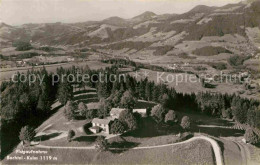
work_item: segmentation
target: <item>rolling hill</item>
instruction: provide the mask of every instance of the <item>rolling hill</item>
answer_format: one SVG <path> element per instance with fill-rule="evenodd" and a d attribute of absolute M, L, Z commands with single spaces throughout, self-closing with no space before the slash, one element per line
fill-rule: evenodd
<path fill-rule="evenodd" d="M 11 46 L 11 43 L 18 40 L 28 41 L 42 45 L 79 47 L 79 45 L 82 47 L 88 46 L 89 47 L 94 46 L 104 50 L 116 48 L 115 50 L 123 49 L 123 44 L 131 42 L 131 47 L 122 52 L 127 55 L 131 55 L 131 53 L 149 54 L 154 52 L 164 46 L 169 46 L 175 48 L 158 54 L 163 55 L 167 55 L 171 54 L 178 55 L 178 52 L 184 52 L 190 54 L 196 49 L 200 49 L 202 45 L 207 46 L 219 46 L 237 54 L 255 54 L 258 48 L 254 40 L 248 41 L 256 32 L 252 34 L 252 29 L 259 29 L 260 25 L 260 1 L 256 1 L 251 3 L 245 3 L 231 4 L 221 7 L 210 7 L 202 5 L 196 7 L 186 13 L 180 14 L 170 14 L 158 15 L 148 11 L 130 19 L 125 19 L 118 17 L 112 17 L 99 21 L 91 21 L 79 23 L 59 23 L 26 24 L 19 26 L 12 26 L 2 23 L 0 26 L 0 36 L 1 47 L 4 48 Z M 190 49 L 185 49 L 185 47 L 190 47 L 193 41 L 201 44 Z M 205 40 L 207 40 L 207 44 L 205 45 Z M 231 43 L 236 41 L 240 43 Z M 139 44 L 141 41 L 143 44 Z"/>

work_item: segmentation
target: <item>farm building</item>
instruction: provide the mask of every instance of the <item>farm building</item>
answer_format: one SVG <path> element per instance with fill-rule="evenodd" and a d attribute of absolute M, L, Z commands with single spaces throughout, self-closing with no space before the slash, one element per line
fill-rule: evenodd
<path fill-rule="evenodd" d="M 110 112 L 110 116 L 113 118 L 117 118 L 118 119 L 121 112 L 127 110 L 123 108 L 112 108 Z"/>
<path fill-rule="evenodd" d="M 135 112 L 140 114 L 142 117 L 146 117 L 147 115 L 147 109 L 133 109 L 133 113 L 135 113 Z"/>
<path fill-rule="evenodd" d="M 75 61 L 76 60 L 72 57 L 68 57 L 67 60 L 69 62 Z"/>
<path fill-rule="evenodd" d="M 92 121 L 92 126 L 93 127 L 89 128 L 91 132 L 92 131 L 94 133 L 98 133 L 102 131 L 108 134 L 110 133 L 109 130 L 109 125 L 112 120 L 113 120 L 112 118 L 108 118 L 102 119 L 94 118 Z"/>

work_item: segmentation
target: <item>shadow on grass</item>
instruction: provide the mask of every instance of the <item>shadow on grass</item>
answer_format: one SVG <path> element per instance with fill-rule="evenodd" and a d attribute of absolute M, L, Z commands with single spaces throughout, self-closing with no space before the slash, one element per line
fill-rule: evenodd
<path fill-rule="evenodd" d="M 122 153 L 132 148 L 137 147 L 140 143 L 133 142 L 123 141 L 125 140 L 118 142 L 112 142 L 109 146 L 109 148 L 113 148 L 115 149 L 110 149 L 110 152 L 115 153 Z"/>
<path fill-rule="evenodd" d="M 88 129 L 91 127 L 92 127 L 92 123 L 86 123 L 83 127 L 84 132 L 88 135 L 90 134 L 94 134 Z"/>
<path fill-rule="evenodd" d="M 213 127 L 215 128 L 207 127 L 199 127 L 195 125 L 191 129 L 192 132 L 198 132 L 207 134 L 212 136 L 219 137 L 228 137 L 232 136 L 237 137 L 242 136 L 244 135 L 244 131 L 243 130 L 239 130 L 226 128 Z"/>
<path fill-rule="evenodd" d="M 168 125 L 166 124 L 159 124 L 154 121 L 151 117 L 146 117 L 148 118 L 143 118 L 141 122 L 140 120 L 140 125 L 143 127 L 138 127 L 140 128 L 134 131 L 131 131 L 127 132 L 122 135 L 124 137 L 130 136 L 140 138 L 154 137 L 157 136 L 167 135 L 179 133 L 184 131 L 179 125 L 179 124 Z"/>
<path fill-rule="evenodd" d="M 78 136 L 80 137 L 76 137 L 72 140 L 74 141 L 83 142 L 92 142 L 90 143 L 94 142 L 95 142 L 95 141 L 97 137 L 98 136 Z"/>
<path fill-rule="evenodd" d="M 37 136 L 34 141 L 38 142 L 41 141 L 45 141 L 58 136 L 62 133 L 55 132 L 57 133 L 53 133 L 45 135 Z"/>
<path fill-rule="evenodd" d="M 208 88 L 213 89 L 217 87 L 217 85 L 215 84 L 206 83 L 205 86 L 205 88 Z"/>
<path fill-rule="evenodd" d="M 254 145 L 254 146 L 258 148 L 260 148 L 260 142 Z"/>

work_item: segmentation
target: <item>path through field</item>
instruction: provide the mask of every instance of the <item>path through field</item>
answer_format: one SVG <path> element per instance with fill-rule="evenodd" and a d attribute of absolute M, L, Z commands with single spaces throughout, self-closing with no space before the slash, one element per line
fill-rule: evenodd
<path fill-rule="evenodd" d="M 128 148 L 131 149 L 135 150 L 146 149 L 150 149 L 166 147 L 179 145 L 182 144 L 189 143 L 196 140 L 200 140 L 200 139 L 208 141 L 212 146 L 214 152 L 216 163 L 216 165 L 224 165 L 224 163 L 223 159 L 221 155 L 222 155 L 221 150 L 217 142 L 214 140 L 208 137 L 204 136 L 197 136 L 185 141 L 177 143 L 161 145 L 154 146 L 140 147 Z M 43 148 L 52 149 L 50 148 L 59 149 L 75 149 L 82 150 L 80 149 L 87 150 L 91 150 L 96 148 L 94 146 L 80 147 L 73 147 L 55 146 L 51 146 L 39 145 L 35 145 L 35 147 L 39 148 Z M 123 148 L 111 148 L 111 150 L 124 150 L 127 148 L 121 149 Z"/>

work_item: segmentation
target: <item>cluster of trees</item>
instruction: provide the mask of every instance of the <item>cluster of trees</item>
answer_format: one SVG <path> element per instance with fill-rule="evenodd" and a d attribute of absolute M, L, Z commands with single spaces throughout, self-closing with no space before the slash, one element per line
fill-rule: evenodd
<path fill-rule="evenodd" d="M 244 137 L 247 143 L 254 144 L 256 144 L 260 142 L 260 137 L 253 131 L 254 130 L 250 128 L 246 130 Z"/>
<path fill-rule="evenodd" d="M 234 55 L 236 56 L 231 56 L 228 60 L 229 64 L 235 67 L 238 66 L 239 66 L 243 65 L 244 61 L 250 58 L 249 56 L 242 56 Z"/>
<path fill-rule="evenodd" d="M 135 102 L 134 100 L 126 100 L 122 101 L 123 95 L 126 90 L 129 91 L 134 98 L 139 99 L 161 103 L 162 107 L 177 110 L 195 111 L 218 117 L 230 118 L 231 119 L 233 118 L 240 123 L 247 124 L 253 127 L 259 127 L 259 112 L 260 114 L 259 105 L 259 101 L 249 99 L 239 97 L 241 96 L 216 93 L 205 92 L 201 92 L 197 94 L 193 93 L 187 94 L 177 93 L 174 88 L 169 88 L 164 84 L 156 84 L 152 81 L 150 81 L 146 78 L 139 81 L 132 77 L 127 75 L 126 78 L 126 82 L 121 82 L 107 83 L 105 82 L 100 85 L 98 85 L 99 97 L 104 99 L 103 101 L 104 109 L 108 109 L 112 107 L 119 107 L 117 106 L 125 107 L 122 105 L 125 101 L 133 104 L 126 104 L 130 107 L 125 108 L 133 107 Z M 106 89 L 113 89 L 110 92 Z M 164 120 L 159 118 L 158 120 Z"/>
<path fill-rule="evenodd" d="M 214 68 L 218 70 L 222 70 L 227 69 L 227 64 L 223 62 L 218 62 L 216 63 L 210 63 L 210 65 Z"/>
<path fill-rule="evenodd" d="M 151 111 L 151 115 L 157 123 L 165 123 L 170 125 L 175 124 L 178 122 L 178 118 L 176 112 L 172 110 L 168 110 L 170 109 L 164 107 L 160 104 L 154 106 Z M 191 122 L 189 117 L 188 116 L 184 116 L 182 119 L 180 124 L 183 129 L 185 130 L 190 128 Z"/>
<path fill-rule="evenodd" d="M 6 142 L 2 144 L 2 151 L 3 155 L 9 150 L 11 146 L 18 142 L 18 135 L 20 130 L 23 126 L 28 125 L 34 127 L 40 124 L 46 117 L 50 115 L 51 111 L 51 106 L 56 97 L 57 85 L 52 86 L 51 81 L 51 75 L 43 68 L 42 70 L 36 71 L 33 70 L 23 74 L 18 73 L 14 80 L 17 82 L 11 81 L 6 81 L 2 82 L 1 87 L 1 106 L 0 110 L 1 120 L 1 130 L 2 140 Z M 39 78 L 34 82 L 29 83 L 29 75 L 35 75 L 42 78 L 41 82 Z"/>
<path fill-rule="evenodd" d="M 164 45 L 166 46 L 162 46 L 156 47 L 154 52 L 152 53 L 155 55 L 165 55 L 165 54 L 175 48 L 173 47 L 175 46 Z"/>
<path fill-rule="evenodd" d="M 13 46 L 17 48 L 15 49 L 18 51 L 24 51 L 32 49 L 32 45 L 28 42 L 21 41 L 17 41 L 13 43 Z"/>
<path fill-rule="evenodd" d="M 36 134 L 36 132 L 35 132 L 33 127 L 30 127 L 29 125 L 25 125 L 27 126 L 22 127 L 19 135 L 19 138 L 23 143 L 24 144 L 28 145 L 30 141 L 32 141 L 34 137 Z"/>
<path fill-rule="evenodd" d="M 206 47 L 199 48 L 193 51 L 192 53 L 200 56 L 210 56 L 217 55 L 221 53 L 231 53 L 232 55 L 232 52 L 222 47 L 204 46 Z"/>
<path fill-rule="evenodd" d="M 236 95 L 220 94 L 214 94 L 207 92 L 205 93 L 198 93 L 196 96 L 196 100 L 195 100 L 198 104 L 198 105 L 197 109 L 202 112 L 211 115 L 224 118 L 233 119 L 234 118 L 237 122 L 250 125 L 251 127 L 260 128 L 260 112 L 259 101 L 253 100 L 254 99 L 249 100 Z"/>
<path fill-rule="evenodd" d="M 24 75 L 28 78 L 31 73 L 44 78 L 41 85 L 39 79 L 30 85 L 28 82 L 21 82 L 21 74 L 18 74 L 17 82 L 15 83 L 12 81 L 1 83 L 1 89 L 2 97 L 1 101 L 2 133 L 2 137 L 3 141 L 11 141 L 8 137 L 15 137 L 16 141 L 21 128 L 26 125 L 37 126 L 42 121 L 38 119 L 44 119 L 43 116 L 47 117 L 50 113 L 50 107 L 54 100 L 58 99 L 62 104 L 71 109 L 80 109 L 80 114 L 86 118 L 101 117 L 107 116 L 112 107 L 122 107 L 130 110 L 126 115 L 131 115 L 131 118 L 136 119 L 136 116 L 130 111 L 135 105 L 137 99 L 141 99 L 161 103 L 162 109 L 173 109 L 177 111 L 181 110 L 190 111 L 195 111 L 219 117 L 233 118 L 238 122 L 247 124 L 251 126 L 260 128 L 260 117 L 259 102 L 254 100 L 250 100 L 233 95 L 209 93 L 189 94 L 177 93 L 174 88 L 169 88 L 164 84 L 156 84 L 146 78 L 139 81 L 129 75 L 125 75 L 127 81 L 98 81 L 98 74 L 103 73 L 108 77 L 112 74 L 118 75 L 117 71 L 118 65 L 113 65 L 107 69 L 91 70 L 86 66 L 81 68 L 72 67 L 68 69 L 61 68 L 57 69 L 57 73 L 61 78 L 63 74 L 67 75 L 72 74 L 76 76 L 77 73 L 88 74 L 90 77 L 94 75 L 93 81 L 81 82 L 77 82 L 78 87 L 83 88 L 87 86 L 93 87 L 97 89 L 101 104 L 100 108 L 97 113 L 88 111 L 86 106 L 82 104 L 74 106 L 71 101 L 73 97 L 73 91 L 72 86 L 76 82 L 65 81 L 52 84 L 52 74 L 48 74 L 45 69 L 38 71 L 29 71 Z M 121 123 L 126 129 L 136 129 L 135 122 L 124 120 L 124 116 L 115 123 L 116 132 L 122 132 L 122 127 L 117 123 Z M 154 112 L 157 121 L 171 121 L 175 113 L 163 110 L 161 113 Z M 64 112 L 69 120 L 75 116 L 74 110 Z M 54 76 L 55 81 L 58 77 Z M 4 143 L 2 149 L 4 152 Z"/>
<path fill-rule="evenodd" d="M 155 71 L 167 72 L 178 73 L 182 73 L 185 71 L 178 69 L 173 70 L 171 69 L 155 65 L 148 64 L 144 64 L 139 62 L 135 62 L 128 59 L 107 59 L 102 61 L 102 62 L 107 63 L 108 63 L 112 64 L 117 67 L 127 66 L 131 66 L 135 68 L 137 70 L 141 68 L 145 69 L 149 69 Z"/>

